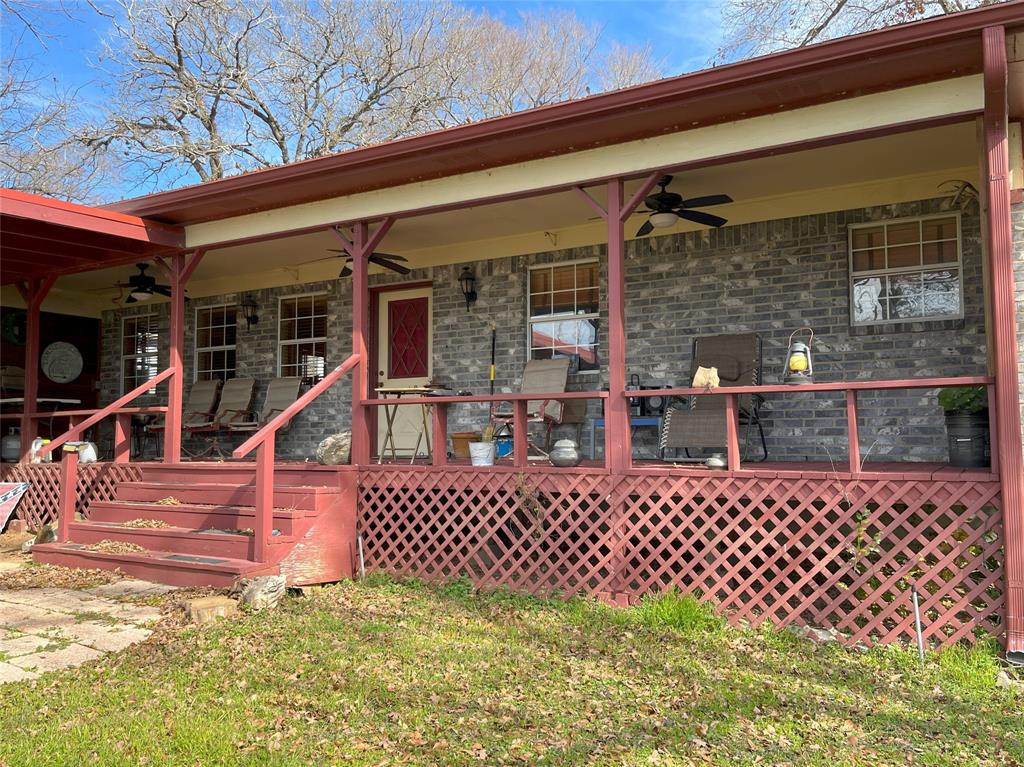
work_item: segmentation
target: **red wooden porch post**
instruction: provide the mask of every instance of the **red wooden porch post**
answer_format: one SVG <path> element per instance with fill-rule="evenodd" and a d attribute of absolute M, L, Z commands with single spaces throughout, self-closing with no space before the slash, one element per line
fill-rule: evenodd
<path fill-rule="evenodd" d="M 390 228 L 394 219 L 389 217 L 384 219 L 371 236 L 367 222 L 361 221 L 354 225 L 352 241 L 348 240 L 336 227 L 331 230 L 339 239 L 352 260 L 352 353 L 359 355 L 359 365 L 353 376 L 351 403 L 352 407 L 352 428 L 351 461 L 353 465 L 368 464 L 370 460 L 370 420 L 367 408 L 363 403 L 369 398 L 369 373 L 368 336 L 369 328 L 368 259 Z"/>
<path fill-rule="evenodd" d="M 626 377 L 625 330 L 625 304 L 624 225 L 621 213 L 623 209 L 623 184 L 621 179 L 615 179 L 607 183 L 607 219 L 608 287 L 607 294 L 608 316 L 608 365 L 609 393 L 605 416 L 605 448 L 606 464 L 611 473 L 621 473 L 631 467 L 631 446 L 628 402 L 625 395 Z"/>
<path fill-rule="evenodd" d="M 30 451 L 32 441 L 36 438 L 38 422 L 29 414 L 37 412 L 40 359 L 40 326 L 41 304 L 56 280 L 55 275 L 44 278 L 38 278 L 16 285 L 26 304 L 27 311 L 26 328 L 24 389 L 23 394 L 24 400 L 20 426 L 21 448 L 21 463 L 27 463 L 31 458 Z"/>
<path fill-rule="evenodd" d="M 997 446 L 1004 531 L 1007 623 L 1007 653 L 1024 662 L 1024 475 L 1019 407 L 1018 355 L 1017 351 L 1009 172 L 1007 82 L 1008 74 L 1004 27 L 991 27 L 983 30 L 984 91 L 984 130 L 988 208 L 986 221 L 989 235 L 989 260 L 991 280 L 991 309 L 994 345 L 995 404 L 998 422 Z"/>
<path fill-rule="evenodd" d="M 180 461 L 182 436 L 184 371 L 183 358 L 185 319 L 185 285 L 204 255 L 204 251 L 197 251 L 189 259 L 184 255 L 174 255 L 168 260 L 156 259 L 167 274 L 170 283 L 171 295 L 171 311 L 169 341 L 169 367 L 175 371 L 173 375 L 168 381 L 168 410 L 165 417 L 164 450 L 164 463 L 176 463 Z"/>

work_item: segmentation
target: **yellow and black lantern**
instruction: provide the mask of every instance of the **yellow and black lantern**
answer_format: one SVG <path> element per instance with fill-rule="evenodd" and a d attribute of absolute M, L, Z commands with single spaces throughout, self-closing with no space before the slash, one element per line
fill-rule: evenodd
<path fill-rule="evenodd" d="M 783 380 L 787 384 L 802 384 L 813 383 L 813 366 L 811 352 L 811 347 L 813 343 L 813 330 L 808 327 L 801 327 L 792 333 L 790 337 L 786 363 Z M 808 332 L 806 343 L 794 338 L 804 331 Z"/>

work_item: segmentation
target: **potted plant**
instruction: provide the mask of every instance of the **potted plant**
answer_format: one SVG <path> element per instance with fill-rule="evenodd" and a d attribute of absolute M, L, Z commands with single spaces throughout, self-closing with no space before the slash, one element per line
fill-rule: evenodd
<path fill-rule="evenodd" d="M 990 462 L 988 407 L 986 388 L 982 386 L 947 387 L 939 392 L 938 401 L 944 412 L 948 439 L 950 464 L 959 467 L 988 467 Z"/>

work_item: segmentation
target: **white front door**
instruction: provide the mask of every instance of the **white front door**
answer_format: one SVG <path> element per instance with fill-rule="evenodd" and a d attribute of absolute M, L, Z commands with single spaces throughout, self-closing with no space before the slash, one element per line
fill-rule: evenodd
<path fill-rule="evenodd" d="M 432 287 L 424 287 L 388 290 L 379 293 L 377 331 L 378 386 L 383 387 L 407 387 L 424 385 L 430 381 L 432 373 Z M 411 457 L 414 449 L 417 455 L 426 455 L 430 439 L 429 418 L 425 435 L 420 405 L 397 406 L 392 426 L 395 448 L 399 456 Z M 378 425 L 377 439 L 378 451 L 387 458 L 391 457 L 390 440 L 385 451 L 387 416 L 384 408 L 379 408 L 377 417 Z"/>

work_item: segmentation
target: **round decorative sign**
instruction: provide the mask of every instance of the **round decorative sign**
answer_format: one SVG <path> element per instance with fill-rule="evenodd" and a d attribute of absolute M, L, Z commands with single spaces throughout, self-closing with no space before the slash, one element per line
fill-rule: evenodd
<path fill-rule="evenodd" d="M 83 360 L 80 352 L 74 345 L 61 341 L 49 344 L 41 355 L 41 367 L 47 378 L 56 383 L 68 383 L 73 381 L 81 374 L 83 367 Z"/>

